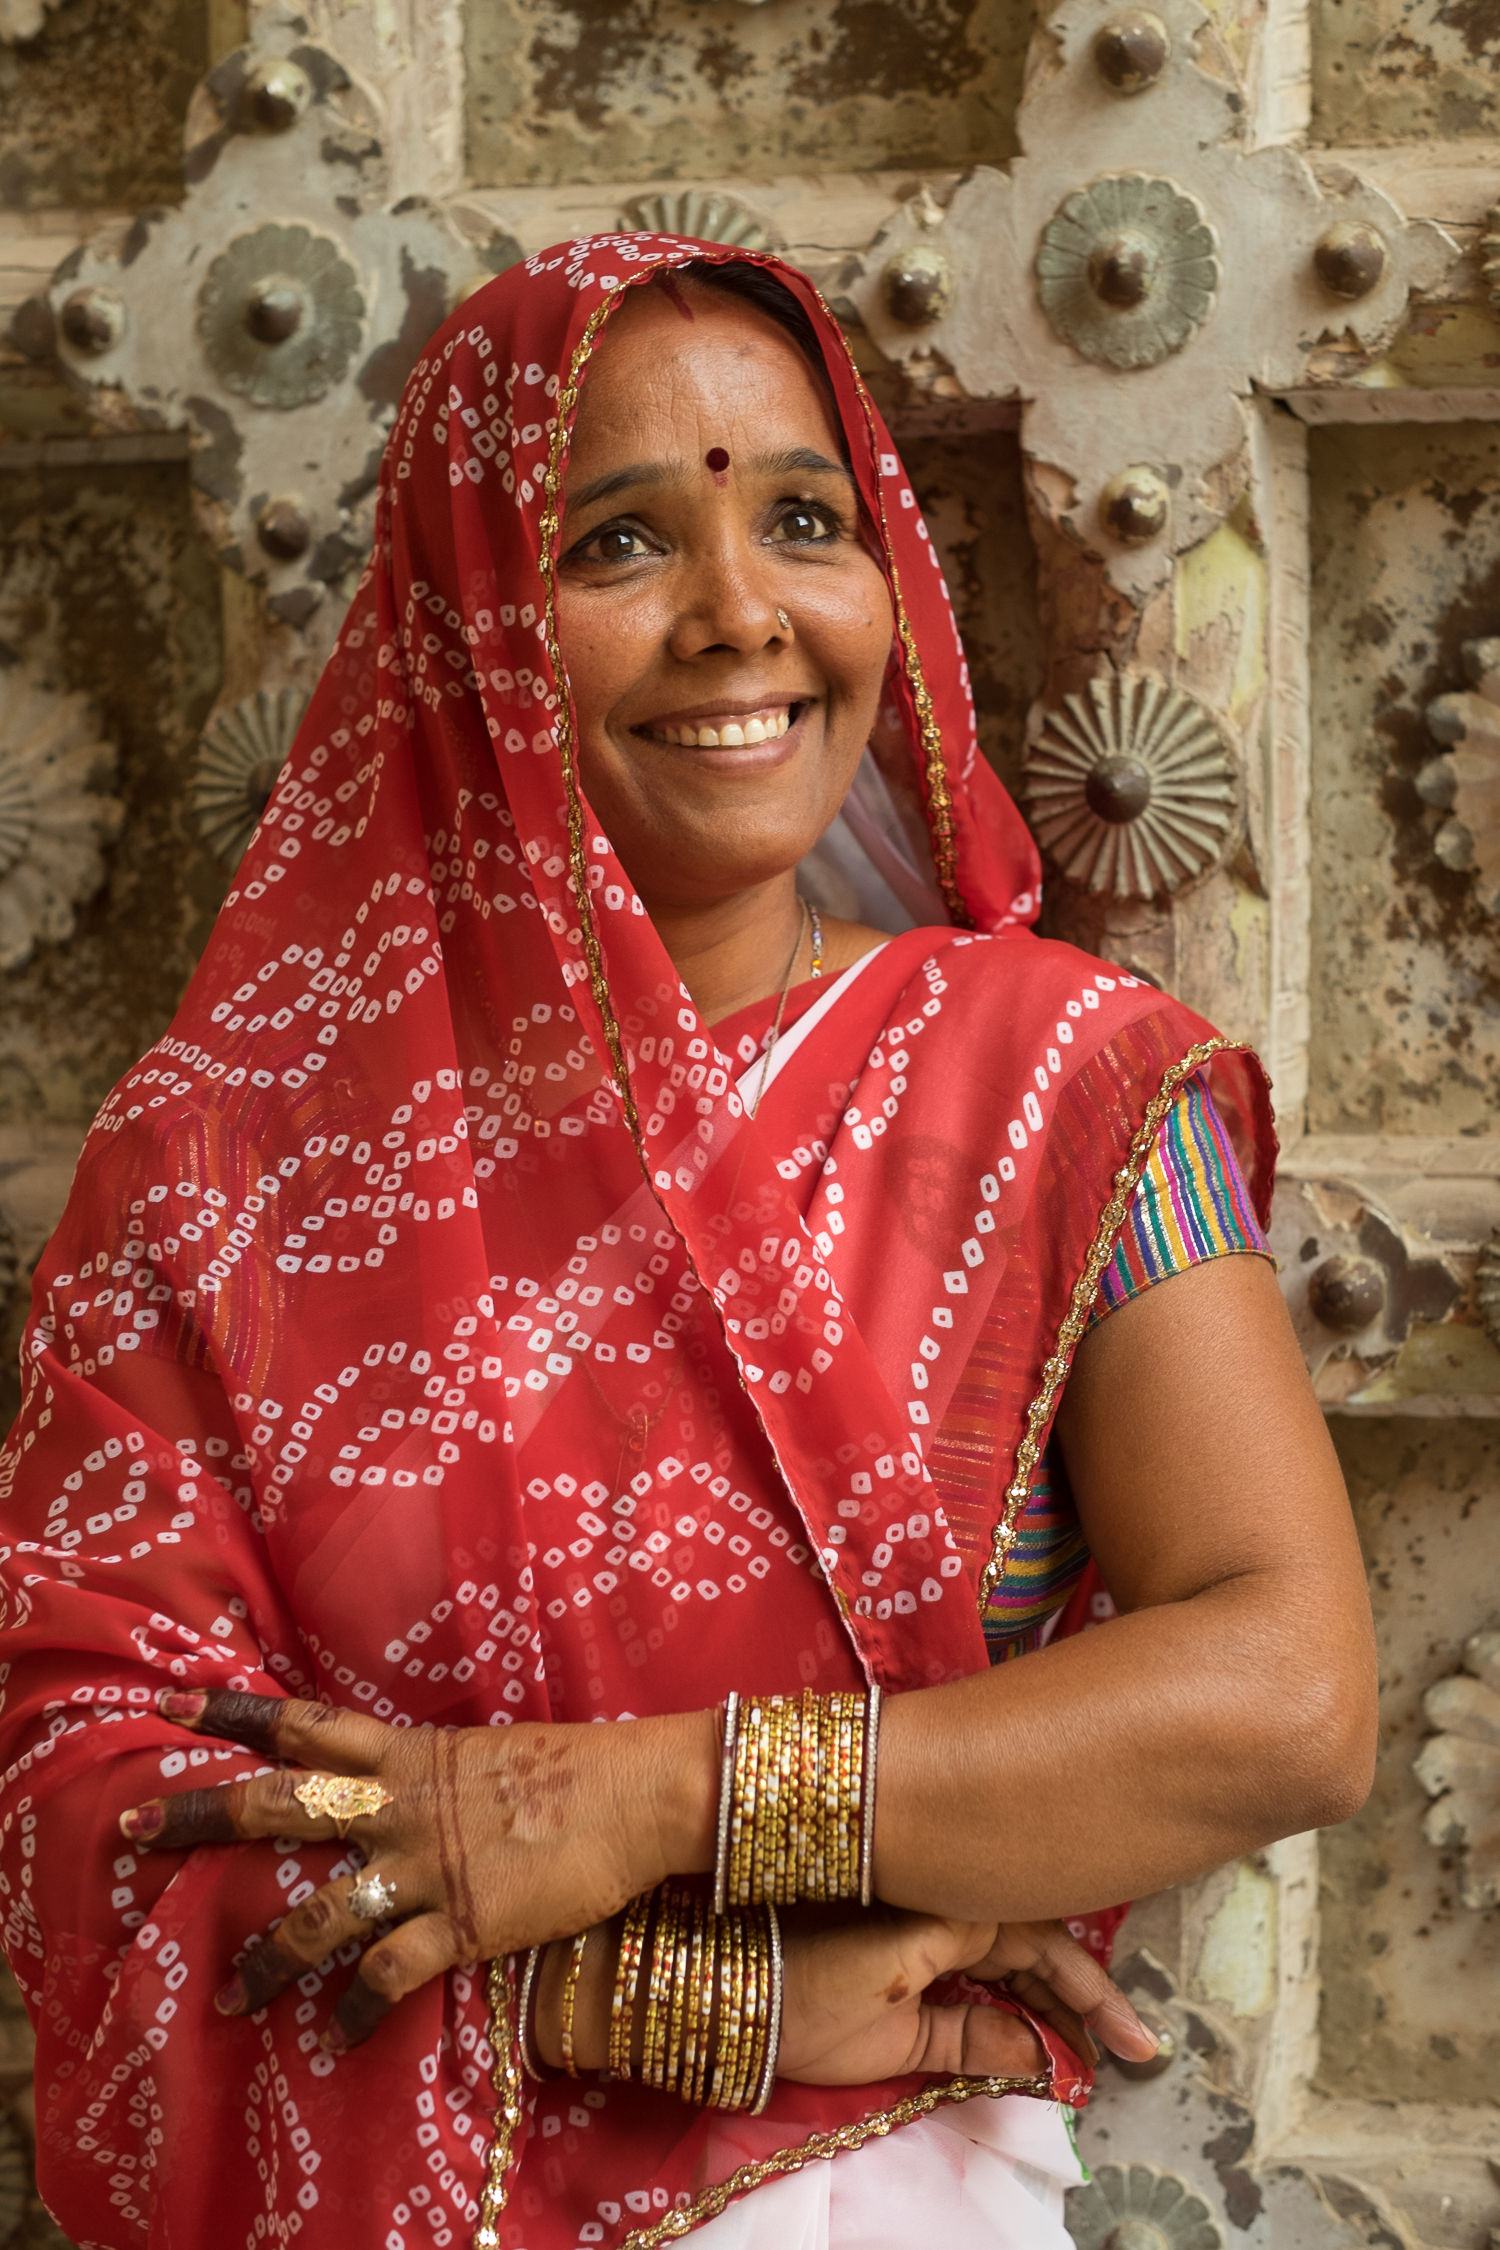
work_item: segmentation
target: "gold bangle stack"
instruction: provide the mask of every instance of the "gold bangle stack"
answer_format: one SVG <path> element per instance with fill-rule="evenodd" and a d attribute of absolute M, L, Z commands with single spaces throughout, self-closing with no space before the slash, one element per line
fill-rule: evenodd
<path fill-rule="evenodd" d="M 638 2077 L 641 2083 L 700 2106 L 761 2111 L 774 2084 L 781 2011 L 781 1942 L 774 1906 L 766 1904 L 718 1917 L 701 1889 L 669 1884 L 633 1902 L 626 1910 L 611 2010 L 610 2075 L 616 2078 Z M 633 2065 L 638 2015 L 640 2022 L 638 2070 Z"/>
<path fill-rule="evenodd" d="M 873 1896 L 873 1824 L 881 1691 L 874 1685 L 867 1692 L 754 1697 L 728 1696 L 724 1711 L 714 1897 L 715 1914 L 755 1903 L 855 1899 L 868 1906 Z"/>

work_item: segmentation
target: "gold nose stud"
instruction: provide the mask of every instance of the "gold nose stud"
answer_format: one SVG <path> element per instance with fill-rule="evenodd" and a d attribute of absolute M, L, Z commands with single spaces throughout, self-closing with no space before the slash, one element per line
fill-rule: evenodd
<path fill-rule="evenodd" d="M 777 620 L 783 631 L 791 631 L 791 619 L 784 608 L 778 608 L 776 613 Z"/>

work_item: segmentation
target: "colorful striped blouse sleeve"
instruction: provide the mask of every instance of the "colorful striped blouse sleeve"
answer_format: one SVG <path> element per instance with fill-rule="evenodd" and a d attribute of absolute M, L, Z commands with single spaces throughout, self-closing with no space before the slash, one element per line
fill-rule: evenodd
<path fill-rule="evenodd" d="M 1184 1088 L 1160 1130 L 1113 1257 L 1104 1272 L 1090 1318 L 1091 1326 L 1155 1283 L 1212 1258 L 1237 1253 L 1270 1254 L 1225 1126 L 1205 1085 L 1195 1079 Z"/>
<path fill-rule="evenodd" d="M 1105 1270 L 1090 1318 L 1091 1327 L 1150 1286 L 1207 1259 L 1238 1253 L 1270 1254 L 1229 1137 L 1206 1086 L 1194 1080 L 1183 1090 L 1160 1130 L 1111 1263 Z M 986 1609 L 982 1625 L 992 1664 L 1036 1646 L 1046 1622 L 1064 1603 L 1090 1559 L 1056 1443 L 1048 1446 L 1034 1474 L 1028 1502 L 1019 1519 L 1008 1568 Z"/>

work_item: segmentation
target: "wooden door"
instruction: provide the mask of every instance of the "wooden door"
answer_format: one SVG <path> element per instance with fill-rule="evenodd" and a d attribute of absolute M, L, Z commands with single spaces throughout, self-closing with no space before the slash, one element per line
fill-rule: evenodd
<path fill-rule="evenodd" d="M 1500 1638 L 1500 1275 L 1496 915 L 1500 908 L 1500 23 L 1494 0 L 1065 0 L 1034 17 L 1024 0 L 148 0 L 0 0 L 0 951 L 9 991 L 0 1080 L 0 1270 L 14 1344 L 28 1265 L 54 1219 L 92 1107 L 167 1019 L 333 635 L 368 540 L 372 465 L 406 367 L 448 305 L 487 273 L 564 234 L 650 224 L 785 248 L 833 300 L 896 432 L 960 608 L 988 754 L 1026 802 L 1048 852 L 1047 926 L 1160 983 L 1261 1048 L 1273 1072 L 1285 1159 L 1275 1227 L 1285 1286 L 1350 1476 L 1381 1625 L 1386 1725 L 1375 1797 L 1346 1829 L 1292 1840 L 1134 1910 L 1121 1971 L 1173 2040 L 1151 2078 L 1107 2070 L 1082 2132 L 1096 2180 L 1072 2201 L 1075 2240 L 1118 2250 L 1486 2249 L 1500 2223 Z M 0 2240 L 26 2138 L 24 2025 L 0 2012 Z M 53 2239 L 17 2176 L 18 2240 Z M 245 351 L 247 308 L 286 348 Z"/>

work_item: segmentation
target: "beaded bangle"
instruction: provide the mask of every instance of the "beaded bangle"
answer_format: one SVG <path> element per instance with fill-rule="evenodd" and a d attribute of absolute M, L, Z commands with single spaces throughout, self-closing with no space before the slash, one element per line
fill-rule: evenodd
<path fill-rule="evenodd" d="M 731 1695 L 724 1709 L 713 1899 L 716 1914 L 759 1901 L 858 1899 L 870 1904 L 880 1690 L 873 1686 L 866 1694 L 802 1692 L 798 1697 Z"/>
<path fill-rule="evenodd" d="M 665 1945 L 666 1901 L 664 1893 L 655 1896 L 642 2069 L 645 2083 L 665 2091 L 666 2026 L 664 2008 L 668 1990 L 668 1971 Z"/>
<path fill-rule="evenodd" d="M 713 1909 L 716 1916 L 722 1916 L 728 1911 L 727 1888 L 732 1787 L 740 1700 L 738 1691 L 730 1691 L 724 1706 L 719 1800 L 718 1805 Z"/>
<path fill-rule="evenodd" d="M 781 1974 L 780 1935 L 773 1908 L 767 1904 L 714 1916 L 708 1896 L 699 1888 L 670 1884 L 630 1904 L 624 1918 L 611 2007 L 610 2068 L 614 2077 L 632 2076 L 636 2014 L 644 1982 L 645 2010 L 639 2081 L 698 2105 L 742 2109 L 769 2099 L 779 2035 Z"/>
<path fill-rule="evenodd" d="M 523 2071 L 535 2081 L 542 2082 L 556 2075 L 539 2064 L 532 2042 L 532 2013 L 536 1975 L 543 1947 L 533 1947 L 527 1952 L 518 1996 L 518 2041 Z"/>
<path fill-rule="evenodd" d="M 759 2116 L 768 2105 L 774 2085 L 779 2050 L 782 2010 L 784 1967 L 779 1922 L 774 1904 L 767 1902 L 763 1910 L 766 1917 L 769 1958 L 769 2002 L 760 2075 L 750 2113 Z"/>
<path fill-rule="evenodd" d="M 873 1902 L 873 1861 L 875 1814 L 875 1792 L 882 1700 L 882 1690 L 878 1684 L 872 1684 L 868 1692 L 865 1727 L 859 1873 L 859 1894 L 861 1906 L 868 1908 Z"/>
<path fill-rule="evenodd" d="M 631 2069 L 636 2005 L 642 1961 L 651 1912 L 651 1894 L 646 1892 L 626 1906 L 611 2006 L 609 2053 L 609 2074 L 614 2079 L 629 2079 Z"/>
<path fill-rule="evenodd" d="M 586 1929 L 572 1938 L 565 1971 L 562 1994 L 560 2040 L 563 2072 L 570 2078 L 578 2078 L 574 2049 L 574 2024 L 578 1986 L 590 1932 Z"/>

